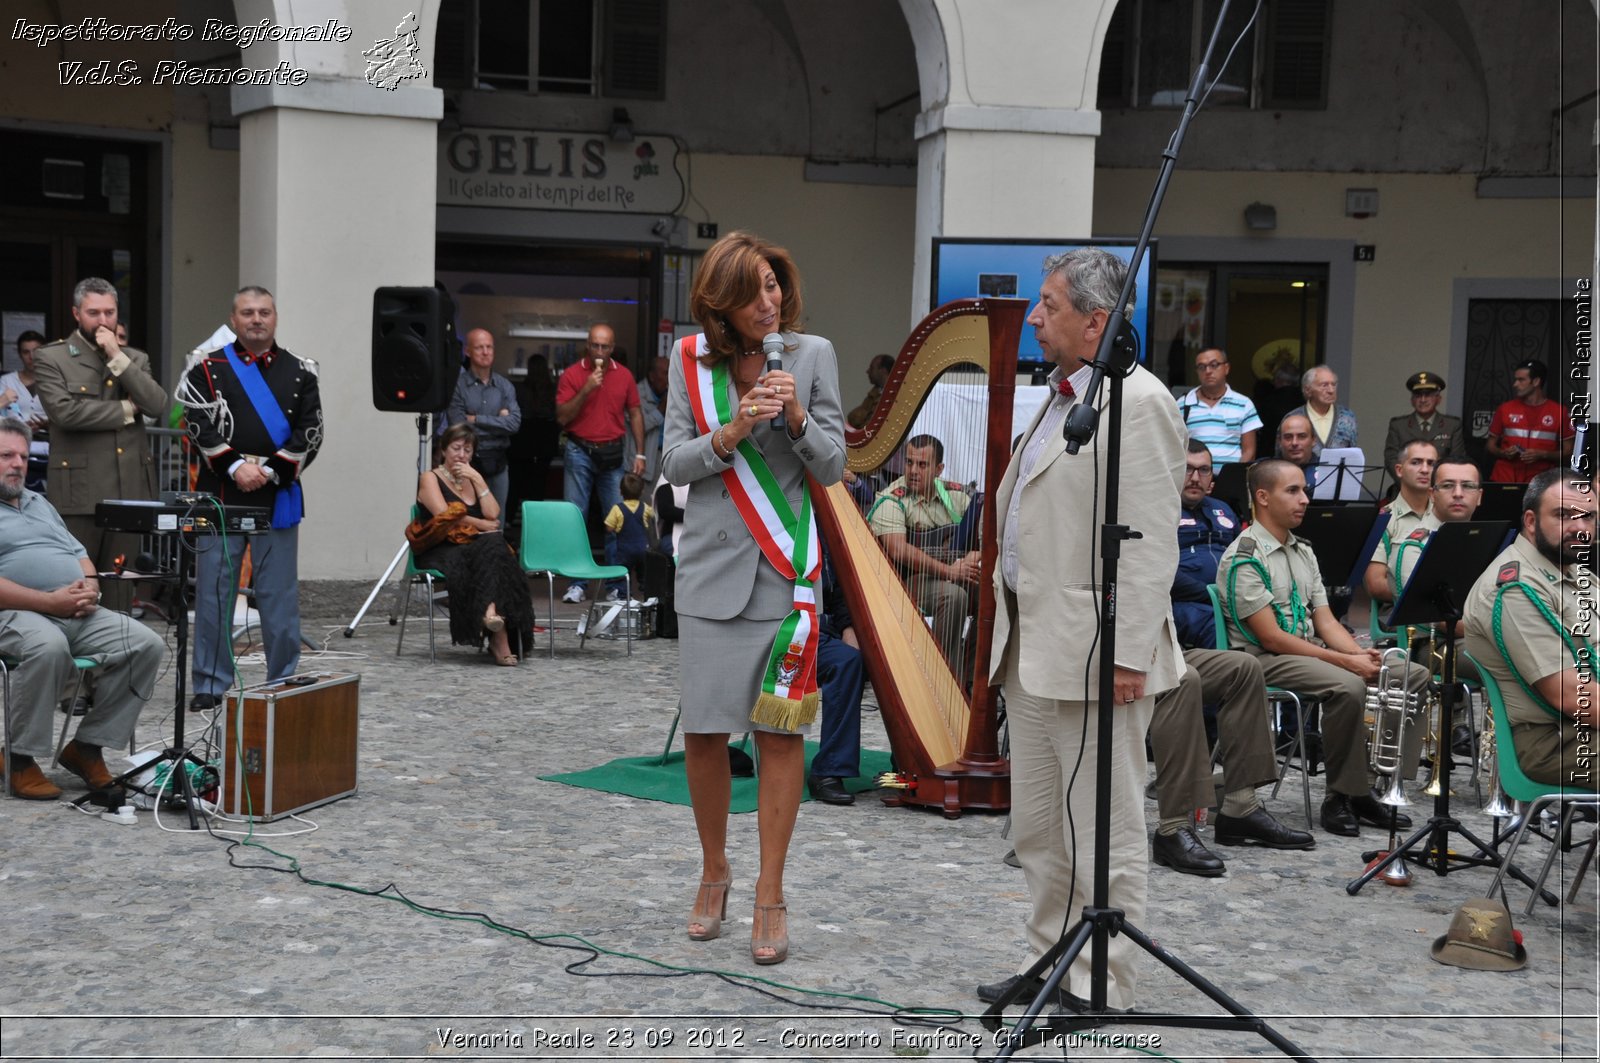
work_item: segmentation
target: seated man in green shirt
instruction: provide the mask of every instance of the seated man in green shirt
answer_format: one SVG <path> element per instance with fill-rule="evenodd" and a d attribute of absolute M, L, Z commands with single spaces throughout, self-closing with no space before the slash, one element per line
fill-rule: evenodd
<path fill-rule="evenodd" d="M 936 437 L 924 434 L 908 439 L 904 452 L 905 473 L 878 493 L 868 514 L 868 524 L 888 558 L 895 564 L 910 595 L 924 615 L 932 617 L 934 634 L 952 671 L 964 680 L 971 670 L 966 667 L 963 637 L 981 568 L 975 534 L 969 543 L 961 542 L 962 523 L 973 499 L 962 486 L 942 481 L 944 446 Z"/>
<path fill-rule="evenodd" d="M 1360 823 L 1388 828 L 1391 810 L 1372 795 L 1366 744 L 1368 733 L 1363 721 L 1368 684 L 1377 679 L 1380 669 L 1380 652 L 1361 648 L 1330 611 L 1318 562 L 1309 542 L 1292 534 L 1303 521 L 1308 502 L 1304 476 L 1299 467 L 1284 459 L 1269 459 L 1252 466 L 1246 480 L 1255 520 L 1224 553 L 1218 567 L 1218 591 L 1226 619 L 1230 647 L 1255 654 L 1260 660 L 1265 681 L 1321 704 L 1324 747 L 1327 764 L 1327 793 L 1321 809 L 1321 824 L 1329 833 L 1358 837 Z M 1420 692 L 1430 679 L 1426 668 L 1410 663 L 1404 684 L 1409 692 Z M 1414 773 L 1422 719 L 1416 719 L 1404 759 L 1406 775 Z M 1396 813 L 1395 826 L 1409 828 L 1409 817 Z"/>
<path fill-rule="evenodd" d="M 1519 534 L 1478 579 L 1467 598 L 1464 610 L 1467 650 L 1482 669 L 1497 679 L 1511 726 L 1510 736 L 1496 736 L 1498 742 L 1512 741 L 1522 772 L 1537 782 L 1599 790 L 1594 762 L 1597 697 L 1593 633 L 1597 604 L 1595 577 L 1584 568 L 1593 547 L 1597 507 L 1592 478 L 1557 468 L 1536 474 L 1525 493 Z"/>

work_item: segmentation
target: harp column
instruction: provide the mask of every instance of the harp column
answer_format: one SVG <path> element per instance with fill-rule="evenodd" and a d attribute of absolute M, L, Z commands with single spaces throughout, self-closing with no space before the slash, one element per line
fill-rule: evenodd
<path fill-rule="evenodd" d="M 900 0 L 916 49 L 922 106 L 915 123 L 918 163 L 913 286 L 909 320 L 914 325 L 929 309 L 931 240 L 939 236 L 1027 237 L 1086 237 L 1092 235 L 1095 146 L 1102 122 L 1095 104 L 1102 41 L 1116 0 L 1070 3 L 1048 0 Z M 1035 278 L 1019 278 L 1023 293 L 1031 293 Z"/>

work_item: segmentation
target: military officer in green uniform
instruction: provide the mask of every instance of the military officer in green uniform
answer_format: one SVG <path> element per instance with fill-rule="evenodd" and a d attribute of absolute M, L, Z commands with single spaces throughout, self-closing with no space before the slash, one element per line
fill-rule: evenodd
<path fill-rule="evenodd" d="M 1467 454 L 1461 419 L 1438 412 L 1446 381 L 1436 373 L 1420 371 L 1407 378 L 1406 386 L 1411 395 L 1412 413 L 1390 419 L 1388 427 L 1384 455 L 1385 467 L 1392 469 L 1398 459 L 1402 447 L 1412 440 L 1424 440 L 1434 444 L 1441 459 L 1466 460 Z"/>
<path fill-rule="evenodd" d="M 1443 459 L 1433 468 L 1432 511 L 1406 535 L 1392 543 L 1387 557 L 1387 569 L 1397 596 L 1406 585 L 1432 533 L 1444 524 L 1471 521 L 1482 495 L 1479 469 L 1471 461 Z M 1453 714 L 1452 751 L 1462 758 L 1473 756 L 1474 738 L 1464 700 L 1457 698 Z M 1434 635 L 1415 630 L 1410 632 L 1410 650 L 1413 659 L 1422 660 L 1424 652 L 1432 655 Z M 1459 655 L 1453 665 L 1457 680 L 1478 681 L 1478 674 L 1471 661 Z M 1456 621 L 1455 636 L 1458 640 L 1465 636 L 1464 622 Z"/>
<path fill-rule="evenodd" d="M 1327 795 L 1320 810 L 1323 829 L 1342 836 L 1359 836 L 1359 823 L 1388 828 L 1391 810 L 1372 796 L 1363 720 L 1367 686 L 1379 676 L 1379 651 L 1360 648 L 1329 608 L 1319 565 L 1309 542 L 1292 534 L 1303 520 L 1308 501 L 1303 472 L 1289 460 L 1271 459 L 1252 465 L 1246 480 L 1256 521 L 1232 543 L 1218 564 L 1218 590 L 1227 623 L 1230 648 L 1248 651 L 1260 658 L 1265 681 L 1322 705 L 1322 728 L 1327 769 Z M 1428 671 L 1412 663 L 1406 677 L 1407 690 L 1420 691 L 1428 682 Z M 1409 827 L 1409 817 L 1396 815 L 1397 826 Z M 1407 756 L 1407 775 L 1414 771 L 1414 758 Z"/>
<path fill-rule="evenodd" d="M 1413 440 L 1403 445 L 1399 461 L 1391 467 L 1399 486 L 1399 491 L 1388 507 L 1389 519 L 1369 561 L 1364 577 L 1365 588 L 1375 603 L 1391 603 L 1397 599 L 1399 586 L 1393 577 L 1390 557 L 1396 545 L 1404 541 L 1429 518 L 1432 511 L 1432 473 L 1438 458 L 1437 448 L 1429 441 Z"/>
<path fill-rule="evenodd" d="M 1466 648 L 1479 665 L 1499 682 L 1512 732 L 1496 740 L 1512 742 L 1521 771 L 1535 781 L 1598 790 L 1594 762 L 1597 701 L 1593 628 L 1597 605 L 1595 577 L 1583 568 L 1596 530 L 1596 501 L 1592 478 L 1554 468 L 1536 475 L 1525 493 L 1519 534 L 1476 581 L 1465 602 Z"/>
<path fill-rule="evenodd" d="M 52 424 L 48 497 L 99 572 L 111 570 L 118 554 L 131 559 L 139 550 L 139 537 L 94 527 L 95 505 L 107 499 L 154 499 L 157 473 L 140 414 L 151 417 L 157 425 L 165 424 L 169 401 L 163 387 L 153 378 L 148 354 L 117 341 L 118 293 L 105 279 L 90 276 L 74 288 L 72 313 L 77 326 L 67 337 L 35 352 L 36 392 Z M 131 599 L 131 584 L 114 581 L 104 587 L 105 607 L 126 611 Z"/>
<path fill-rule="evenodd" d="M 882 549 L 898 569 L 906 588 L 924 615 L 933 617 L 933 632 L 953 672 L 964 678 L 968 674 L 963 649 L 963 636 L 971 598 L 981 571 L 975 531 L 968 540 L 963 534 L 963 519 L 971 503 L 971 496 L 959 485 L 942 481 L 944 448 L 941 440 L 925 433 L 908 439 L 904 452 L 905 473 L 878 493 L 868 514 L 868 522 Z"/>

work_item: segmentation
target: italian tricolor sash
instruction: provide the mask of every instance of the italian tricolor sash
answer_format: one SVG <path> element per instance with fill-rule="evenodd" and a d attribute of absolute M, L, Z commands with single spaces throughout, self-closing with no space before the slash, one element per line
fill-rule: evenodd
<path fill-rule="evenodd" d="M 780 624 L 751 716 L 752 722 L 792 732 L 815 720 L 820 700 L 816 678 L 818 635 L 815 586 L 820 574 L 821 554 L 808 483 L 803 483 L 800 511 L 796 516 L 760 451 L 747 438 L 736 446 L 731 466 L 720 473 L 725 487 L 766 560 L 785 578 L 794 582 L 793 610 Z M 693 416 L 701 434 L 711 434 L 733 420 L 727 362 L 708 369 L 698 359 L 706 351 L 704 336 L 683 338 L 679 349 Z"/>

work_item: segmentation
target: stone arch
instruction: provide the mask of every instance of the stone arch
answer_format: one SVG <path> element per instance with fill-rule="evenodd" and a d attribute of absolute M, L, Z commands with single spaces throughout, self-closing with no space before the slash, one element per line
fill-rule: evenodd
<path fill-rule="evenodd" d="M 911 321 L 927 311 L 932 238 L 945 235 L 1025 236 L 1043 234 L 1085 236 L 1091 235 L 1095 153 L 1101 122 L 1095 99 L 1099 59 L 1115 0 L 1065 5 L 1057 0 L 1010 0 L 1003 4 L 973 0 L 899 0 L 915 49 L 922 106 L 915 127 L 918 149 L 918 189 Z"/>

